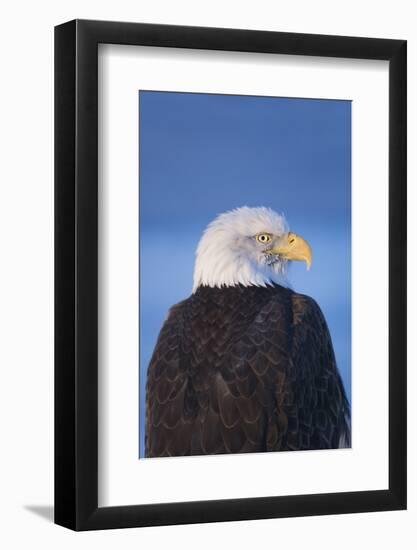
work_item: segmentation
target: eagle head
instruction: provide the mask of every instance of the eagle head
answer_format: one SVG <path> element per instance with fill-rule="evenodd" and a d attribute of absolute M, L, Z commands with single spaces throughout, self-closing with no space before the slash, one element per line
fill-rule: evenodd
<path fill-rule="evenodd" d="M 305 261 L 309 270 L 312 262 L 312 251 L 310 245 L 301 237 L 289 231 L 288 224 L 283 216 L 266 207 L 248 207 L 244 206 L 221 214 L 210 223 L 203 234 L 197 248 L 196 256 L 193 293 L 199 286 L 222 287 L 241 285 L 246 286 L 267 286 L 275 283 L 287 286 L 286 279 L 288 261 Z"/>

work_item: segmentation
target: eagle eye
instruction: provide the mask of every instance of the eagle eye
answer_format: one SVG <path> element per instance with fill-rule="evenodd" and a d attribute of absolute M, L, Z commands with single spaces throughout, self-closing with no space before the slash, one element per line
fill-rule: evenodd
<path fill-rule="evenodd" d="M 271 235 L 267 233 L 261 233 L 256 236 L 257 243 L 258 242 L 262 244 L 266 244 L 270 242 L 271 240 Z"/>

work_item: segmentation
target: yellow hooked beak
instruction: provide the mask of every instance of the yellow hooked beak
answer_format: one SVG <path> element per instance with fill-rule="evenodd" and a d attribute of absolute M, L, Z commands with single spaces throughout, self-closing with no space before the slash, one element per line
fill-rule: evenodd
<path fill-rule="evenodd" d="M 312 262 L 312 250 L 308 242 L 301 237 L 293 233 L 288 233 L 276 247 L 269 251 L 271 253 L 280 255 L 287 260 L 300 261 L 305 261 L 307 266 L 307 270 L 310 269 Z"/>

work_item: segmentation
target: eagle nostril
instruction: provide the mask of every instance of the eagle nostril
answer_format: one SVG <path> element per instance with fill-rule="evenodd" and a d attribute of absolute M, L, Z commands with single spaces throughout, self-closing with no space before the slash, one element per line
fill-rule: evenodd
<path fill-rule="evenodd" d="M 292 244 L 295 240 L 295 239 L 293 236 L 291 239 L 290 237 L 289 244 Z"/>

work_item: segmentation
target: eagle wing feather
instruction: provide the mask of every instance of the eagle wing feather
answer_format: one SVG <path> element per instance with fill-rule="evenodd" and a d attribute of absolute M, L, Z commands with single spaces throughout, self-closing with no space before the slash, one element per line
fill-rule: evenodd
<path fill-rule="evenodd" d="M 229 289 L 199 289 L 196 294 L 172 308 L 162 328 L 148 369 L 147 388 L 145 450 L 146 456 L 166 456 L 331 448 L 350 445 L 350 416 L 348 403 L 336 364 L 330 334 L 322 312 L 313 299 L 279 287 L 266 289 L 254 287 Z"/>

